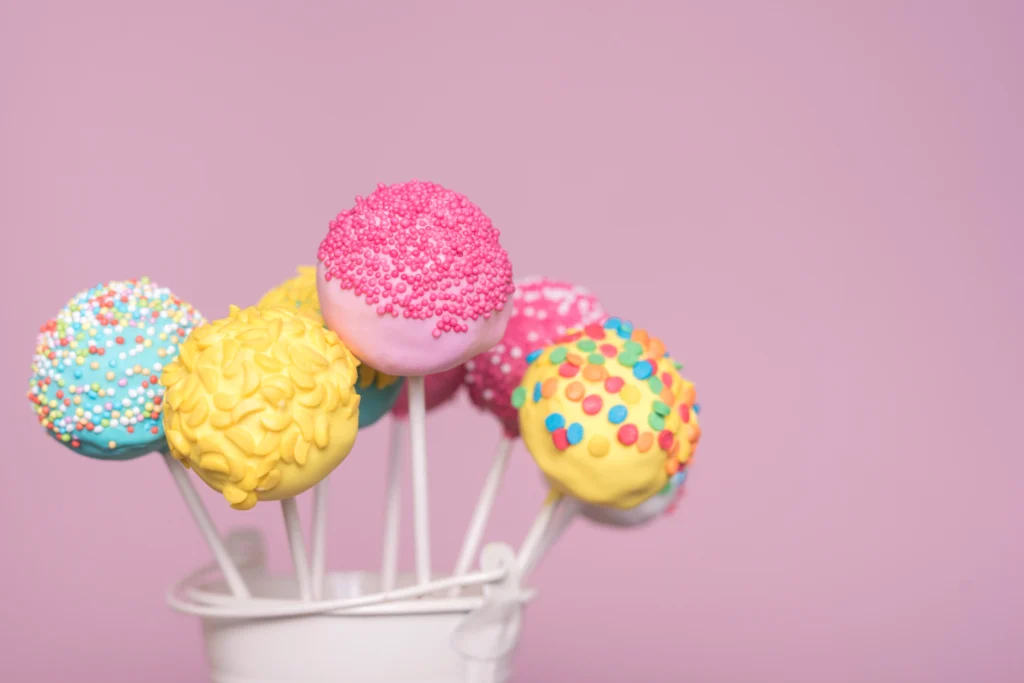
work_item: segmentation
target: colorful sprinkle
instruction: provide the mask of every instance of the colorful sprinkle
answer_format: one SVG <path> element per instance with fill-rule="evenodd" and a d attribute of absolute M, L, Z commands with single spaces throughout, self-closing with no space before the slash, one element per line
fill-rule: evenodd
<path fill-rule="evenodd" d="M 513 406 L 517 409 L 521 408 L 525 402 L 526 396 L 526 392 L 524 388 L 520 386 L 515 389 L 512 394 L 511 398 L 511 402 Z"/>
<path fill-rule="evenodd" d="M 587 356 L 587 360 L 590 364 L 599 365 L 603 365 L 606 361 L 606 357 L 599 353 L 593 353 Z"/>
<path fill-rule="evenodd" d="M 564 347 L 558 347 L 550 352 L 549 359 L 552 364 L 557 364 L 561 363 L 566 360 L 568 353 L 567 349 Z"/>
<path fill-rule="evenodd" d="M 585 393 L 584 385 L 578 381 L 572 381 L 566 386 L 565 394 L 568 399 L 575 402 L 581 400 Z"/>
<path fill-rule="evenodd" d="M 661 380 L 656 377 L 652 376 L 648 381 L 648 385 L 652 391 L 656 394 L 661 394 L 665 387 Z"/>
<path fill-rule="evenodd" d="M 668 405 L 663 402 L 659 400 L 655 400 L 653 404 L 653 411 L 659 415 L 663 417 L 669 415 L 671 409 Z"/>
<path fill-rule="evenodd" d="M 638 404 L 641 398 L 641 393 L 638 388 L 632 385 L 627 385 L 622 388 L 621 393 L 622 400 L 626 403 L 632 405 Z"/>
<path fill-rule="evenodd" d="M 585 398 L 582 403 L 582 410 L 588 415 L 595 415 L 600 412 L 603 406 L 603 401 L 601 397 L 593 393 Z"/>
<path fill-rule="evenodd" d="M 559 413 L 550 413 L 545 420 L 545 426 L 550 432 L 554 432 L 559 429 L 565 426 L 565 417 Z"/>
<path fill-rule="evenodd" d="M 617 317 L 611 317 L 604 322 L 603 328 L 606 329 L 618 330 L 619 327 L 622 323 L 621 319 Z"/>
<path fill-rule="evenodd" d="M 536 403 L 540 401 L 542 396 L 542 387 L 541 382 L 536 382 L 534 386 L 533 393 L 533 401 Z"/>
<path fill-rule="evenodd" d="M 595 457 L 603 457 L 607 455 L 610 449 L 610 441 L 604 436 L 599 434 L 591 437 L 588 442 L 588 450 L 591 455 Z"/>
<path fill-rule="evenodd" d="M 618 350 L 616 346 L 609 344 L 603 344 L 599 347 L 599 351 L 606 357 L 609 358 L 615 358 L 618 354 Z"/>
<path fill-rule="evenodd" d="M 583 365 L 583 359 L 580 355 L 573 353 L 568 353 L 566 357 L 566 361 L 571 364 L 578 367 Z"/>
<path fill-rule="evenodd" d="M 653 372 L 653 367 L 649 361 L 645 360 L 636 363 L 633 367 L 633 373 L 636 378 L 640 380 L 644 380 L 651 376 Z"/>
<path fill-rule="evenodd" d="M 640 355 L 644 353 L 644 349 L 642 345 L 635 341 L 626 341 L 623 347 L 625 351 L 631 354 L 636 355 Z"/>
<path fill-rule="evenodd" d="M 569 445 L 565 428 L 559 428 L 552 433 L 552 437 L 554 444 L 558 450 L 563 451 L 567 449 Z"/>
<path fill-rule="evenodd" d="M 623 387 L 625 383 L 624 380 L 618 377 L 608 377 L 604 383 L 605 390 L 610 393 L 614 394 L 619 392 Z"/>
<path fill-rule="evenodd" d="M 684 403 L 679 405 L 679 413 L 681 418 L 684 423 L 688 423 L 690 419 L 690 408 Z M 696 413 L 696 406 L 693 407 Z"/>
<path fill-rule="evenodd" d="M 557 393 L 558 381 L 556 378 L 547 378 L 542 384 L 541 394 L 545 398 L 551 399 Z"/>
<path fill-rule="evenodd" d="M 665 425 L 665 421 L 663 417 L 655 413 L 650 413 L 648 417 L 648 423 L 650 427 L 656 431 L 660 431 L 664 429 Z"/>
<path fill-rule="evenodd" d="M 566 434 L 567 441 L 572 445 L 578 444 L 583 438 L 584 434 L 584 430 L 581 424 L 576 421 L 567 427 Z"/>
<path fill-rule="evenodd" d="M 582 339 L 576 343 L 576 348 L 581 351 L 589 353 L 595 351 L 598 345 L 591 339 Z"/>
<path fill-rule="evenodd" d="M 587 325 L 584 329 L 584 333 L 593 340 L 601 340 L 605 338 L 605 332 L 601 325 L 596 323 Z"/>
<path fill-rule="evenodd" d="M 636 442 L 638 438 L 638 431 L 636 426 L 631 424 L 626 424 L 619 428 L 617 435 L 618 440 L 624 445 L 629 446 Z"/>
<path fill-rule="evenodd" d="M 558 372 L 562 377 L 569 378 L 575 377 L 579 371 L 579 367 L 568 363 L 563 363 L 559 368 Z"/>
<path fill-rule="evenodd" d="M 627 352 L 623 352 L 618 355 L 618 362 L 622 365 L 626 367 L 631 367 L 638 362 L 639 358 L 635 355 Z"/>
<path fill-rule="evenodd" d="M 660 448 L 665 451 L 670 451 L 674 442 L 674 436 L 671 431 L 664 430 L 659 433 L 658 438 L 658 443 Z"/>
<path fill-rule="evenodd" d="M 622 405 L 616 405 L 609 410 L 608 419 L 613 424 L 620 424 L 628 417 L 628 411 L 626 407 Z"/>
<path fill-rule="evenodd" d="M 587 381 L 596 382 L 602 382 L 608 375 L 607 371 L 602 365 L 588 365 L 583 372 L 583 376 Z"/>
<path fill-rule="evenodd" d="M 653 432 L 645 431 L 640 436 L 637 442 L 637 448 L 640 453 L 646 453 L 653 446 L 654 440 Z"/>
<path fill-rule="evenodd" d="M 543 349 L 538 349 L 531 352 L 526 356 L 526 363 L 531 364 L 543 353 Z"/>

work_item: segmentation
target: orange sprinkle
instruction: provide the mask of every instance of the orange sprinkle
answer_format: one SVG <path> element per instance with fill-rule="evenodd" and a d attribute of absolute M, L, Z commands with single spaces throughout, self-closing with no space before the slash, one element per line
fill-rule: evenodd
<path fill-rule="evenodd" d="M 654 442 L 654 436 L 652 432 L 646 431 L 641 434 L 638 440 L 637 445 L 639 452 L 644 453 L 650 450 Z"/>
<path fill-rule="evenodd" d="M 700 426 L 693 422 L 688 423 L 689 430 L 687 439 L 690 443 L 695 444 L 699 441 L 701 435 L 701 431 Z"/>
<path fill-rule="evenodd" d="M 550 398 L 554 396 L 558 387 L 558 380 L 555 378 L 549 378 L 543 382 L 541 394 L 545 398 Z"/>
<path fill-rule="evenodd" d="M 655 359 L 659 359 L 663 357 L 666 350 L 662 341 L 656 337 L 651 337 L 648 350 Z"/>
<path fill-rule="evenodd" d="M 641 344 L 646 350 L 650 342 L 650 338 L 648 334 L 645 330 L 641 329 L 635 329 L 631 336 L 631 340 Z"/>
<path fill-rule="evenodd" d="M 572 401 L 580 401 L 585 393 L 585 389 L 582 383 L 578 381 L 572 381 L 566 386 L 565 394 L 568 399 Z"/>
<path fill-rule="evenodd" d="M 678 461 L 673 459 L 666 460 L 666 473 L 670 476 L 674 475 L 678 471 L 680 466 Z"/>
<path fill-rule="evenodd" d="M 580 355 L 573 353 L 568 353 L 566 358 L 567 362 L 575 366 L 580 367 L 583 363 L 583 359 Z"/>
<path fill-rule="evenodd" d="M 687 383 L 683 386 L 680 397 L 680 400 L 688 406 L 693 407 L 696 397 L 695 390 L 692 384 Z"/>
<path fill-rule="evenodd" d="M 666 388 L 662 390 L 660 395 L 660 399 L 665 403 L 671 407 L 675 402 L 675 398 L 670 389 Z"/>
<path fill-rule="evenodd" d="M 587 381 L 597 382 L 603 381 L 607 375 L 607 371 L 603 366 L 594 364 L 589 364 L 584 368 L 583 375 Z"/>

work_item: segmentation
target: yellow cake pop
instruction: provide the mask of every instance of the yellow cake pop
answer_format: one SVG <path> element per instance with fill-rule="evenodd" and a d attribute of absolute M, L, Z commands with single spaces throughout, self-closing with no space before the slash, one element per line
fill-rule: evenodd
<path fill-rule="evenodd" d="M 666 354 L 662 341 L 614 317 L 602 325 L 596 324 L 571 332 L 554 344 L 527 356 L 529 365 L 522 384 L 513 393 L 512 402 L 519 410 L 520 428 L 524 442 L 554 490 L 587 503 L 625 510 L 635 507 L 667 488 L 671 478 L 688 464 L 700 436 L 693 385 L 681 377 L 678 364 Z"/>
<path fill-rule="evenodd" d="M 299 266 L 297 270 L 297 275 L 267 292 L 260 300 L 256 307 L 262 309 L 276 307 L 285 307 L 313 317 L 322 325 L 323 321 L 318 299 L 316 281 L 316 268 L 312 266 Z"/>
<path fill-rule="evenodd" d="M 349 454 L 357 435 L 359 398 L 354 389 L 358 362 L 336 335 L 312 318 L 281 307 L 262 309 L 232 307 L 228 317 L 194 329 L 180 349 L 179 357 L 165 368 L 160 381 L 166 387 L 164 425 L 171 453 L 227 499 L 235 509 L 250 509 L 259 501 L 293 498 L 322 480 Z"/>

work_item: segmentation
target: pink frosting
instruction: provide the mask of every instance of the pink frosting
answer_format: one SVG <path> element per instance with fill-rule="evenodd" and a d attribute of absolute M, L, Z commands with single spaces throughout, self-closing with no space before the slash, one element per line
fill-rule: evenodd
<path fill-rule="evenodd" d="M 426 375 L 449 369 L 498 342 L 510 314 L 507 304 L 514 290 L 511 263 L 490 220 L 464 196 L 432 183 L 414 181 L 390 186 L 380 185 L 366 198 L 356 197 L 356 206 L 337 215 L 318 251 L 318 294 L 325 321 L 357 356 L 383 372 L 399 375 Z"/>
<path fill-rule="evenodd" d="M 430 411 L 453 399 L 462 385 L 465 374 L 465 365 L 460 365 L 449 370 L 439 373 L 426 376 L 424 382 L 425 388 L 426 410 Z M 408 414 L 408 384 L 404 383 L 394 405 L 391 412 L 400 418 L 405 418 Z"/>
<path fill-rule="evenodd" d="M 511 394 L 521 382 L 527 367 L 526 357 L 530 352 L 550 344 L 569 329 L 603 321 L 606 316 L 595 296 L 584 289 L 568 283 L 539 277 L 532 277 L 517 281 L 513 304 L 513 312 L 501 342 L 492 348 L 478 355 L 466 363 L 466 381 L 471 399 L 478 407 L 495 415 L 509 437 L 519 436 L 518 411 L 511 404 Z"/>

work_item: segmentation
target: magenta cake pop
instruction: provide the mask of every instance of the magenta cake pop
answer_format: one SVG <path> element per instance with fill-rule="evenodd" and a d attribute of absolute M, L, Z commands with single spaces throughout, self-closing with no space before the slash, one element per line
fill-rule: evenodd
<path fill-rule="evenodd" d="M 603 321 L 606 317 L 596 297 L 584 288 L 566 282 L 535 276 L 517 281 L 512 314 L 501 342 L 467 362 L 465 379 L 472 402 L 481 409 L 494 415 L 501 423 L 507 437 L 514 438 L 519 436 L 518 410 L 511 403 L 512 392 L 519 386 L 528 366 L 526 358 L 531 352 L 551 344 L 570 329 L 583 327 Z"/>
<path fill-rule="evenodd" d="M 379 370 L 392 375 L 423 376 L 451 369 L 499 342 L 512 310 L 508 304 L 514 290 L 511 261 L 499 242 L 499 231 L 482 211 L 461 194 L 433 183 L 416 181 L 388 186 L 381 184 L 366 198 L 357 197 L 355 206 L 338 214 L 318 250 L 318 293 L 325 322 L 358 357 Z"/>
<path fill-rule="evenodd" d="M 460 365 L 442 372 L 426 376 L 424 380 L 425 390 L 425 410 L 429 412 L 453 399 L 457 394 L 463 383 L 466 372 L 466 365 Z M 404 383 L 391 410 L 396 417 L 404 419 L 409 415 L 408 387 Z"/>

